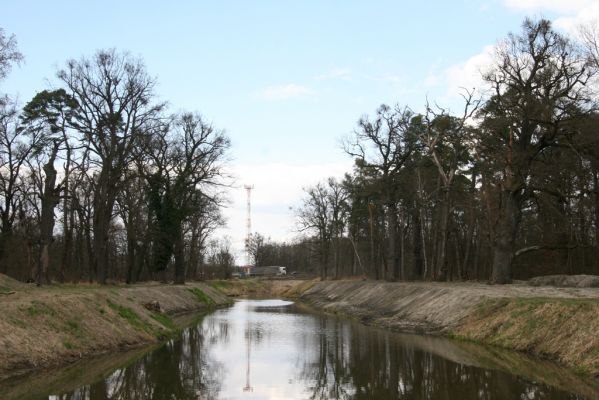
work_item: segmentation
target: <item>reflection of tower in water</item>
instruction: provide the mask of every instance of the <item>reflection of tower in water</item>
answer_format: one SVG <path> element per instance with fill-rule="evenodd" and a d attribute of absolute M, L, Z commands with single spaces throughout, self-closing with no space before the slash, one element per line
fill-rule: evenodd
<path fill-rule="evenodd" d="M 246 331 L 245 335 L 246 341 L 246 347 L 247 351 L 246 356 L 247 363 L 246 372 L 246 384 L 242 391 L 249 392 L 254 391 L 250 384 L 250 366 L 251 344 L 251 334 L 250 323 L 248 319 L 246 322 Z"/>

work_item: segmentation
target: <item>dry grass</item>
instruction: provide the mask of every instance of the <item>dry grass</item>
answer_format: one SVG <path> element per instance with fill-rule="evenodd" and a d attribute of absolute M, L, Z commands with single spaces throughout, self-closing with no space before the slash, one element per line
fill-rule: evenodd
<path fill-rule="evenodd" d="M 493 286 L 476 283 L 395 283 L 371 281 L 326 281 L 316 283 L 304 292 L 300 299 L 322 310 L 352 317 L 365 323 L 400 331 L 443 334 L 522 351 L 558 361 L 585 375 L 599 376 L 599 288 L 557 288 L 514 285 Z"/>
<path fill-rule="evenodd" d="M 574 299 L 520 298 L 518 299 L 489 299 L 480 304 L 474 313 L 461 324 L 454 332 L 460 337 L 544 356 L 574 367 L 579 372 L 599 377 L 599 304 L 599 299 Z"/>
<path fill-rule="evenodd" d="M 296 280 L 288 279 L 278 279 L 274 280 L 254 278 L 249 279 L 227 280 L 213 280 L 208 283 L 211 287 L 217 290 L 223 294 L 230 297 L 242 297 L 246 296 L 255 297 L 296 297 L 312 286 L 315 281 Z"/>
<path fill-rule="evenodd" d="M 182 313 L 201 310 L 214 305 L 222 305 L 230 302 L 227 298 L 206 285 L 198 284 L 189 284 L 184 286 L 158 285 L 123 287 L 110 286 L 102 287 L 67 285 L 39 288 L 25 286 L 12 288 L 17 289 L 15 294 L 0 297 L 0 307 L 2 311 L 0 318 L 0 379 L 31 370 L 64 364 L 88 356 L 136 347 L 158 341 L 173 334 L 178 328 L 170 316 Z M 196 295 L 187 289 L 199 289 L 211 300 L 210 304 L 198 301 Z M 162 312 L 147 310 L 143 304 L 158 300 Z"/>

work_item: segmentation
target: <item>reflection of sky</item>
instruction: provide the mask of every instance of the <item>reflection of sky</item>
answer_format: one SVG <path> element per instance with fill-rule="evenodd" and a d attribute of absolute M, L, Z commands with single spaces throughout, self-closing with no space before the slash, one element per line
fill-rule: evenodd
<path fill-rule="evenodd" d="M 231 398 L 258 399 L 285 399 L 306 397 L 304 383 L 297 381 L 297 360 L 303 356 L 297 353 L 298 341 L 309 330 L 305 316 L 279 312 L 281 307 L 287 306 L 293 303 L 275 300 L 237 302 L 232 309 L 220 311 L 208 317 L 204 323 L 211 323 L 209 319 L 226 319 L 229 323 L 229 342 L 220 341 L 210 347 L 211 357 L 224 365 L 225 374 L 220 395 L 225 399 Z M 250 367 L 250 378 L 251 392 L 244 392 L 243 389 L 246 385 L 247 353 L 247 344 L 246 333 L 249 326 L 251 332 Z M 275 312 L 268 312 L 268 307 L 274 307 Z M 254 307 L 261 307 L 258 313 Z"/>
<path fill-rule="evenodd" d="M 429 350 L 436 349 L 448 354 L 460 354 L 461 348 L 450 341 L 419 336 L 399 335 L 328 316 L 302 313 L 290 302 L 275 300 L 245 300 L 237 302 L 230 308 L 213 312 L 196 325 L 184 330 L 179 339 L 174 339 L 125 368 L 118 369 L 102 381 L 90 386 L 82 386 L 70 394 L 50 396 L 51 400 L 80 399 L 103 400 L 137 400 L 292 399 L 425 399 L 429 400 L 472 399 L 498 400 L 509 399 L 545 400 L 584 399 L 509 373 L 451 361 Z M 251 343 L 249 384 L 252 390 L 245 392 L 248 355 L 248 339 Z"/>

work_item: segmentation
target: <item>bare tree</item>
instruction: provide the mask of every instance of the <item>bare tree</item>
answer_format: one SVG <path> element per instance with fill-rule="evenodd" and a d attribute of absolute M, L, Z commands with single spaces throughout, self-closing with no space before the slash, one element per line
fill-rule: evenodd
<path fill-rule="evenodd" d="M 515 250 L 515 242 L 524 204 L 530 197 L 532 192 L 528 186 L 533 164 L 550 147 L 556 145 L 559 138 L 570 133 L 568 122 L 590 110 L 591 100 L 587 84 L 595 71 L 587 67 L 586 60 L 566 38 L 552 29 L 548 20 L 532 21 L 527 19 L 523 25 L 523 33 L 519 35 L 509 34 L 508 39 L 497 45 L 495 66 L 483 77 L 493 90 L 493 95 L 482 110 L 485 132 L 489 135 L 495 149 L 494 161 L 502 165 L 503 175 L 500 183 L 501 201 L 499 216 L 495 228 L 495 236 L 492 281 L 496 283 L 508 283 L 511 279 L 511 265 Z"/>
<path fill-rule="evenodd" d="M 147 73 L 141 60 L 134 59 L 125 53 L 119 53 L 114 50 L 100 50 L 90 59 L 72 60 L 68 62 L 66 68 L 59 71 L 58 76 L 80 106 L 72 126 L 82 134 L 82 143 L 89 155 L 89 159 L 95 175 L 93 193 L 93 240 L 94 262 L 98 282 L 105 283 L 107 279 L 109 230 L 117 194 L 122 184 L 122 177 L 127 167 L 136 153 L 134 149 L 145 132 L 144 127 L 151 121 L 159 117 L 164 104 L 152 104 L 155 81 Z"/>
<path fill-rule="evenodd" d="M 17 41 L 15 35 L 11 35 L 7 37 L 3 29 L 0 26 L 0 81 L 6 77 L 10 71 L 13 64 L 15 63 L 19 64 L 23 59 L 23 55 L 19 51 L 17 45 Z"/>
<path fill-rule="evenodd" d="M 397 106 L 393 108 L 383 104 L 376 112 L 376 117 L 372 121 L 366 117 L 360 119 L 352 141 L 347 141 L 344 145 L 345 152 L 356 159 L 358 168 L 366 170 L 370 170 L 370 174 L 378 177 L 377 190 L 380 194 L 381 202 L 384 209 L 384 219 L 387 223 L 387 256 L 388 260 L 385 264 L 389 266 L 390 272 L 385 276 L 400 280 L 401 263 L 400 247 L 398 243 L 399 224 L 397 195 L 398 187 L 398 177 L 402 169 L 409 160 L 415 148 L 416 138 L 411 131 L 411 122 L 414 115 L 411 110 Z"/>
<path fill-rule="evenodd" d="M 185 283 L 184 247 L 184 224 L 199 208 L 204 207 L 207 200 L 215 202 L 219 200 L 219 196 L 209 196 L 210 189 L 221 185 L 224 176 L 223 165 L 230 142 L 223 132 L 206 123 L 199 114 L 187 113 L 174 117 L 170 123 L 150 140 L 146 145 L 148 159 L 144 171 L 149 187 L 150 199 L 149 203 L 157 223 L 157 243 L 155 243 L 155 270 L 165 271 L 173 254 L 175 259 L 175 283 Z"/>
<path fill-rule="evenodd" d="M 477 110 L 481 100 L 473 99 L 473 92 L 467 92 L 464 96 L 465 102 L 464 111 L 461 117 L 453 117 L 444 109 L 437 107 L 438 110 L 433 109 L 427 103 L 425 119 L 426 129 L 421 137 L 430 156 L 437 169 L 441 182 L 441 197 L 439 226 L 440 238 L 437 248 L 437 253 L 435 271 L 437 280 L 448 280 L 447 265 L 447 248 L 449 221 L 451 206 L 451 192 L 455 177 L 460 167 L 464 167 L 468 160 L 468 128 L 467 123 Z"/>

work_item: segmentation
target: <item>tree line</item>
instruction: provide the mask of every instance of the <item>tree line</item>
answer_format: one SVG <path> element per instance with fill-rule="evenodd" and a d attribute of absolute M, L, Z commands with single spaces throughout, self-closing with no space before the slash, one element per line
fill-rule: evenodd
<path fill-rule="evenodd" d="M 173 280 L 180 284 L 187 279 L 203 277 L 206 261 L 207 250 L 210 234 L 224 223 L 221 208 L 224 201 L 223 190 L 227 178 L 223 168 L 227 160 L 230 142 L 225 133 L 194 112 L 169 112 L 166 103 L 159 101 L 155 93 L 156 79 L 149 75 L 142 60 L 114 49 L 98 51 L 90 57 L 69 60 L 56 74 L 55 89 L 41 91 L 22 107 L 8 95 L 2 95 L 0 102 L 0 272 L 24 280 L 30 279 L 42 284 L 52 281 L 95 281 L 103 284 L 111 280 L 123 280 L 129 283 L 144 279 Z M 16 39 L 0 30 L 0 79 L 6 78 L 12 66 L 21 62 L 23 58 L 17 47 Z"/>
<path fill-rule="evenodd" d="M 463 108 L 457 114 L 428 101 L 424 112 L 418 113 L 403 105 L 381 105 L 374 114 L 359 119 L 353 135 L 344 140 L 343 150 L 356 161 L 353 170 L 340 180 L 332 178 L 308 188 L 296 213 L 299 229 L 304 235 L 294 243 L 253 242 L 254 253 L 262 255 L 261 262 L 288 266 L 290 270 L 310 269 L 300 260 L 308 258 L 318 267 L 313 270 L 324 278 L 357 275 L 390 280 L 488 280 L 498 283 L 552 273 L 599 273 L 599 264 L 595 256 L 599 247 L 599 153 L 597 99 L 599 60 L 599 31 L 591 26 L 580 29 L 580 35 L 569 37 L 554 30 L 549 21 L 525 19 L 520 34 L 512 33 L 495 45 L 493 63 L 481 76 L 485 87 L 463 91 Z"/>

